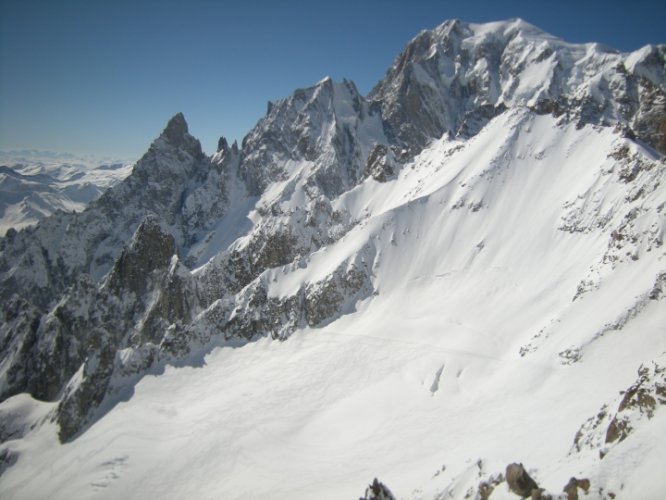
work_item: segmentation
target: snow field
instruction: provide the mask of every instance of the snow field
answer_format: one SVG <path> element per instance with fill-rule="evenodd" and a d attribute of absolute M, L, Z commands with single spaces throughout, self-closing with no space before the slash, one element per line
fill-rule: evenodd
<path fill-rule="evenodd" d="M 610 229 L 581 232 L 559 230 L 568 202 L 600 200 L 612 207 L 625 203 L 621 190 L 600 173 L 612 167 L 608 156 L 620 139 L 608 129 L 559 127 L 552 117 L 511 110 L 496 119 L 466 144 L 437 140 L 389 183 L 365 182 L 332 203 L 363 221 L 337 242 L 314 253 L 304 265 L 268 270 L 271 296 L 289 296 L 304 283 L 317 281 L 354 256 L 371 259 L 375 294 L 355 304 L 355 310 L 318 329 L 303 329 L 282 343 L 264 338 L 243 344 L 211 346 L 190 360 L 139 380 L 130 399 L 122 401 L 74 442 L 58 446 L 53 425 L 45 425 L 6 446 L 20 453 L 18 465 L 7 470 L 0 481 L 0 497 L 14 499 L 277 498 L 357 498 L 374 476 L 382 479 L 399 498 L 434 498 L 443 493 L 460 499 L 484 477 L 502 472 L 510 462 L 523 462 L 541 485 L 557 493 L 571 476 L 589 477 L 593 487 L 615 492 L 619 498 L 653 498 L 664 489 L 664 414 L 658 413 L 600 460 L 594 452 L 571 453 L 574 437 L 581 425 L 635 381 L 637 367 L 666 351 L 666 311 L 660 301 L 641 300 L 654 283 L 654 275 L 663 270 L 663 257 L 656 250 L 636 260 L 603 265 Z M 575 300 L 578 284 L 592 268 L 599 276 L 595 287 Z M 517 498 L 501 484 L 491 498 Z M 21 418 L 35 421 L 51 408 L 43 403 L 36 415 Z M 580 357 L 575 360 L 561 353 L 568 350 Z M 14 397 L 1 406 L 17 404 Z"/>

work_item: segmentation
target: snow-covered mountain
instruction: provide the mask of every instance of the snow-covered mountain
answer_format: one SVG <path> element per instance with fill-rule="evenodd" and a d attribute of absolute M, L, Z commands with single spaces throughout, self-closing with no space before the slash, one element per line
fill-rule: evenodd
<path fill-rule="evenodd" d="M 355 498 L 378 476 L 398 498 L 508 498 L 536 484 L 567 499 L 585 490 L 591 498 L 658 498 L 666 486 L 663 477 L 666 413 L 666 273 L 664 239 L 666 196 L 666 45 L 648 46 L 627 55 L 596 44 L 570 45 L 518 19 L 481 25 L 450 21 L 413 39 L 369 96 L 361 96 L 352 82 L 327 79 L 270 105 L 266 115 L 238 146 L 221 138 L 215 155 L 205 156 L 181 114 L 174 116 L 127 177 L 79 213 L 59 213 L 0 240 L 0 292 L 3 302 L 0 331 L 0 491 L 5 498 Z M 365 496 L 389 495 L 387 488 L 375 482 Z"/>
<path fill-rule="evenodd" d="M 0 234 L 4 236 L 10 228 L 16 230 L 33 225 L 57 211 L 80 212 L 92 201 L 97 198 L 107 189 L 126 177 L 131 173 L 132 166 L 130 162 L 122 161 L 103 161 L 99 159 L 79 157 L 67 154 L 28 150 L 24 151 L 0 152 Z"/>

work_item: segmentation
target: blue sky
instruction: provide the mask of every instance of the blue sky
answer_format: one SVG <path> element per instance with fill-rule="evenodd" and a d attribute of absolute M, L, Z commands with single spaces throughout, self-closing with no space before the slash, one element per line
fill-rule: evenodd
<path fill-rule="evenodd" d="M 181 110 L 188 121 L 191 133 L 201 140 L 205 151 L 212 154 L 220 134 L 240 141 L 265 112 L 267 101 L 287 96 L 297 88 L 311 85 L 328 75 L 337 80 L 353 79 L 362 93 L 367 93 L 385 72 L 406 43 L 422 29 L 431 28 L 452 17 L 476 23 L 518 16 L 570 42 L 598 41 L 628 52 L 649 43 L 666 43 L 666 0 L 589 1 L 393 0 L 240 0 L 232 1 L 194 0 L 0 0 L 0 150 L 41 149 L 82 154 L 93 153 L 131 158 L 140 156 L 172 115 Z"/>

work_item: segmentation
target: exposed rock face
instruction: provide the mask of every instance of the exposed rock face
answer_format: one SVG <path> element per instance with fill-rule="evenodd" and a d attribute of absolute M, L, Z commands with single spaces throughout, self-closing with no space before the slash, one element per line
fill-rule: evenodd
<path fill-rule="evenodd" d="M 98 326 L 108 332 L 110 345 L 115 345 L 131 331 L 135 315 L 143 310 L 143 294 L 149 288 L 147 278 L 154 269 L 167 267 L 178 245 L 183 247 L 189 233 L 197 228 L 197 220 L 189 206 L 205 206 L 195 199 L 198 193 L 221 185 L 223 177 L 203 154 L 199 142 L 188 134 L 184 118 L 179 114 L 174 117 L 125 181 L 110 190 L 81 214 L 59 214 L 44 221 L 36 228 L 17 233 L 9 246 L 5 246 L 0 256 L 2 271 L 0 293 L 8 304 L 2 326 L 5 348 L 2 352 L 4 368 L 0 374 L 3 398 L 24 390 L 41 399 L 52 400 L 58 397 L 66 383 L 87 357 L 96 354 L 89 349 L 96 343 L 94 332 Z M 223 209 L 225 194 L 221 191 L 219 199 L 205 203 L 207 216 Z M 163 233 L 159 224 L 168 224 L 174 234 Z M 107 287 L 102 287 L 101 278 L 110 270 Z M 132 299 L 123 301 L 118 298 L 132 293 Z M 123 253 L 125 242 L 130 243 Z"/>
<path fill-rule="evenodd" d="M 413 39 L 369 96 L 382 110 L 388 137 L 415 156 L 427 142 L 445 135 L 468 137 L 478 132 L 490 119 L 513 106 L 528 106 L 540 113 L 551 113 L 584 124 L 620 124 L 630 129 L 639 137 L 664 153 L 664 121 L 666 117 L 666 88 L 664 84 L 664 65 L 666 50 L 664 46 L 648 46 L 630 55 L 622 54 L 597 44 L 590 44 L 572 47 L 517 18 L 511 23 L 497 23 L 497 29 L 486 30 L 458 20 L 448 21 L 433 30 L 422 32 Z M 543 70 L 547 77 L 536 84 L 526 84 L 534 70 Z M 585 75 L 598 74 L 600 78 L 591 85 Z"/>
<path fill-rule="evenodd" d="M 590 481 L 587 479 L 579 479 L 572 477 L 567 484 L 563 489 L 564 492 L 567 496 L 567 500 L 579 500 L 578 489 L 582 489 L 585 494 L 587 494 L 590 488 Z"/>
<path fill-rule="evenodd" d="M 335 83 L 329 77 L 312 87 L 298 90 L 288 99 L 280 100 L 269 107 L 268 113 L 243 140 L 240 173 L 246 184 L 249 193 L 256 195 L 261 193 L 270 182 L 289 179 L 294 173 L 290 168 L 290 161 L 303 161 L 312 162 L 308 185 L 330 198 L 352 187 L 362 176 L 369 151 L 368 139 L 377 144 L 386 144 L 380 113 L 361 96 L 352 82 Z"/>
<path fill-rule="evenodd" d="M 218 142 L 217 151 L 220 152 L 225 153 L 227 152 L 229 147 L 226 138 L 222 136 L 222 137 L 219 138 Z"/>
<path fill-rule="evenodd" d="M 581 426 L 574 439 L 574 445 L 572 452 L 581 452 L 587 449 L 597 451 L 601 459 L 611 451 L 613 447 L 628 437 L 642 419 L 652 419 L 655 413 L 666 404 L 666 364 L 664 360 L 666 356 L 662 354 L 650 364 L 640 366 L 638 370 L 638 377 L 634 384 L 621 393 L 616 402 L 605 405 L 600 409 L 596 416 L 590 418 Z M 618 408 L 613 412 L 612 407 Z"/>
<path fill-rule="evenodd" d="M 5 359 L 9 364 L 5 373 L 5 397 L 27 389 L 38 398 L 48 400 L 61 399 L 57 420 L 61 425 L 61 438 L 67 439 L 75 435 L 88 417 L 88 413 L 103 400 L 113 371 L 116 350 L 161 339 L 165 329 L 151 330 L 152 323 L 144 320 L 136 334 L 131 335 L 136 317 L 149 316 L 146 312 L 148 295 L 173 297 L 178 295 L 179 287 L 171 286 L 173 278 L 169 272 L 176 262 L 174 238 L 163 230 L 154 216 L 148 216 L 139 227 L 129 245 L 118 258 L 105 283 L 97 285 L 84 275 L 68 291 L 63 298 L 49 313 L 38 320 L 39 313 L 15 295 L 6 313 L 7 322 L 2 326 L 8 330 L 7 340 L 16 344 L 14 355 Z M 174 306 L 165 317 L 172 318 L 180 313 L 184 319 L 188 311 Z M 26 322 L 32 322 L 32 335 L 18 335 L 26 326 Z M 163 304 L 158 298 L 153 308 Z"/>
<path fill-rule="evenodd" d="M 537 484 L 529 475 L 522 464 L 511 463 L 506 469 L 505 476 L 509 489 L 516 494 L 524 498 L 531 497 L 535 491 L 539 496 L 541 493 Z"/>
<path fill-rule="evenodd" d="M 523 465 L 514 463 L 507 466 L 505 473 L 490 473 L 484 470 L 484 464 L 482 459 L 477 459 L 475 466 L 475 474 L 469 474 L 469 469 L 453 480 L 448 489 L 444 490 L 437 498 L 463 498 L 459 492 L 465 491 L 464 498 L 475 498 L 481 500 L 487 500 L 491 498 L 505 498 L 504 489 L 498 489 L 498 486 L 506 481 L 510 492 L 519 496 L 533 500 L 578 500 L 579 488 L 585 496 L 590 492 L 591 484 L 590 480 L 586 478 L 578 479 L 572 476 L 563 489 L 563 494 L 553 493 L 556 490 L 539 487 L 536 482 L 529 476 Z M 477 478 L 483 478 L 477 485 L 470 485 L 470 482 Z M 600 497 L 607 498 L 601 494 L 603 489 L 599 488 Z M 456 491 L 458 496 L 454 496 Z"/>
<path fill-rule="evenodd" d="M 610 443 L 624 440 L 632 429 L 630 422 L 632 413 L 637 413 L 652 418 L 658 405 L 666 405 L 666 368 L 655 364 L 650 368 L 642 365 L 638 372 L 639 380 L 625 391 L 616 414 L 612 419 L 606 431 L 605 442 Z"/>
<path fill-rule="evenodd" d="M 375 478 L 370 486 L 366 487 L 365 495 L 359 499 L 362 500 L 395 500 L 394 496 L 388 488 L 381 482 L 376 478 Z"/>
<path fill-rule="evenodd" d="M 96 408 L 104 399 L 113 371 L 116 351 L 115 347 L 109 343 L 110 336 L 108 331 L 101 329 L 91 331 L 91 337 L 95 338 L 99 343 L 86 360 L 80 370 L 70 381 L 66 387 L 57 411 L 57 421 L 59 425 L 59 437 L 62 442 L 66 442 L 75 436 L 84 426 L 88 422 L 92 408 Z"/>
<path fill-rule="evenodd" d="M 505 481 L 504 476 L 500 473 L 493 476 L 489 476 L 486 480 L 480 482 L 477 489 L 478 495 L 481 500 L 488 500 L 491 496 L 493 492 L 498 485 Z M 479 473 L 481 473 L 482 471 L 481 467 Z"/>
<path fill-rule="evenodd" d="M 166 268 L 176 253 L 176 246 L 174 238 L 162 229 L 157 217 L 151 215 L 145 218 L 137 230 L 129 247 L 120 254 L 109 276 L 108 285 L 116 294 L 125 291 L 132 292 L 139 296 L 145 293 L 147 286 L 146 280 L 155 269 Z"/>
<path fill-rule="evenodd" d="M 16 292 L 43 311 L 83 274 L 88 274 L 96 281 L 100 281 L 110 269 L 126 243 L 146 215 L 157 214 L 169 226 L 179 247 L 186 246 L 197 231 L 223 214 L 226 204 L 224 173 L 203 155 L 199 141 L 189 135 L 182 115 L 176 115 L 135 166 L 130 176 L 107 192 L 80 214 L 59 213 L 41 222 L 37 227 L 17 233 L 9 245 L 5 242 L 0 258 L 0 297 L 6 301 Z"/>
<path fill-rule="evenodd" d="M 390 152 L 384 145 L 378 144 L 375 147 L 369 155 L 365 171 L 365 177 L 370 176 L 378 182 L 386 182 L 395 172 L 394 166 L 394 161 Z"/>
<path fill-rule="evenodd" d="M 372 293 L 369 267 L 348 262 L 322 282 L 309 284 L 290 297 L 270 298 L 260 277 L 268 269 L 284 266 L 345 234 L 351 224 L 346 216 L 332 209 L 329 200 L 319 195 L 309 203 L 275 221 L 270 218 L 253 233 L 244 246 L 221 252 L 195 277 L 178 257 L 183 253 L 187 262 L 195 262 L 199 244 L 209 241 L 198 236 L 223 215 L 228 203 L 227 182 L 236 178 L 239 156 L 237 146 L 224 146 L 213 161 L 202 155 L 199 143 L 189 135 L 182 115 L 176 115 L 127 179 L 79 216 L 63 216 L 34 230 L 34 235 L 45 240 L 67 223 L 64 235 L 50 251 L 60 254 L 60 288 L 44 286 L 42 291 L 34 289 L 51 278 L 35 274 L 26 275 L 17 286 L 17 278 L 33 260 L 18 260 L 8 274 L 3 293 L 16 292 L 7 303 L 2 331 L 5 345 L 2 378 L 3 398 L 26 390 L 39 399 L 60 400 L 57 419 L 62 440 L 72 439 L 90 422 L 96 408 L 113 388 L 114 381 L 145 369 L 162 358 L 186 355 L 194 346 L 206 344 L 213 335 L 250 338 L 262 333 L 285 339 L 300 325 L 319 325 L 357 300 Z M 87 265 L 71 268 L 63 263 L 72 258 L 75 251 Z M 19 246 L 30 239 L 22 233 L 13 236 L 11 244 Z M 48 270 L 51 259 L 45 251 L 36 250 Z M 276 215 L 282 213 L 279 202 L 264 209 Z M 197 325 L 190 324 L 194 316 L 209 307 Z M 73 240 L 81 234 L 84 242 L 83 249 Z M 128 237 L 124 227 L 136 228 Z M 31 296 L 37 307 L 21 296 Z M 11 257 L 13 249 L 0 258 Z M 117 355 L 124 350 L 123 361 Z"/>
<path fill-rule="evenodd" d="M 36 380 L 31 373 L 34 364 L 40 364 L 47 361 L 38 359 L 42 356 L 34 356 L 32 348 L 36 341 L 37 332 L 40 326 L 41 315 L 40 311 L 18 295 L 14 295 L 4 303 L 4 320 L 0 329 L 2 342 L 1 347 L 4 354 L 4 365 L 7 380 L 2 387 L 1 398 L 6 398 L 23 390 L 27 390 L 36 396 L 44 399 L 57 393 L 62 378 L 54 373 Z"/>
<path fill-rule="evenodd" d="M 169 121 L 163 133 L 169 143 L 178 148 L 183 148 L 190 151 L 196 156 L 201 157 L 203 156 L 200 145 L 198 141 L 192 141 L 188 133 L 188 127 L 183 114 L 181 113 L 176 113 Z"/>

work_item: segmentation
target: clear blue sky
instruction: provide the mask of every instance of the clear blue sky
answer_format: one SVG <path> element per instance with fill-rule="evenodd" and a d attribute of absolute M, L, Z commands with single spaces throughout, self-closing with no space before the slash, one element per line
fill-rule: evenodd
<path fill-rule="evenodd" d="M 353 79 L 362 93 L 367 93 L 383 74 L 407 42 L 422 29 L 431 28 L 452 17 L 476 23 L 518 16 L 557 36 L 573 42 L 598 41 L 628 52 L 649 43 L 666 43 L 666 0 L 587 1 L 431 0 L 243 0 L 227 1 L 199 0 L 0 0 L 0 149 L 42 149 L 83 154 L 95 153 L 129 158 L 141 155 L 175 112 L 183 111 L 193 134 L 201 140 L 205 151 L 212 154 L 220 134 L 239 141 L 265 112 L 267 101 L 290 95 L 294 89 L 309 86 L 328 75 L 336 79 Z"/>

